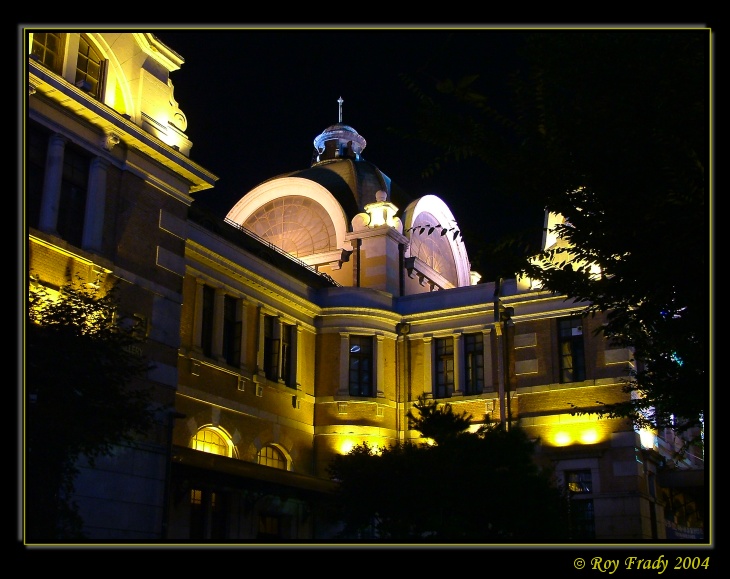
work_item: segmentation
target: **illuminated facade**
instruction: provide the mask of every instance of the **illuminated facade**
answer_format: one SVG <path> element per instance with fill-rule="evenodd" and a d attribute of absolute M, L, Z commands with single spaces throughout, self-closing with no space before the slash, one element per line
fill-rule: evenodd
<path fill-rule="evenodd" d="M 90 537 L 102 540 L 237 541 L 329 540 L 338 528 L 322 516 L 321 506 L 332 486 L 326 469 L 332 457 L 363 441 L 378 447 L 419 437 L 408 428 L 406 412 L 422 392 L 474 416 L 475 426 L 489 419 L 520 425 L 541 442 L 538 459 L 548 461 L 573 494 L 581 538 L 589 541 L 666 539 L 671 498 L 660 484 L 661 440 L 644 443 L 630 422 L 573 415 L 572 411 L 619 400 L 632 357 L 627 349 L 615 349 L 593 333 L 602 320 L 576 316 L 586 306 L 532 286 L 528 280 L 479 283 L 448 205 L 436 196 L 409 198 L 381 170 L 364 159 L 365 139 L 341 120 L 315 137 L 312 166 L 266 180 L 241 198 L 222 221 L 194 203 L 195 192 L 213 187 L 217 178 L 188 159 L 187 120 L 174 99 L 169 74 L 184 62 L 180 56 L 148 33 L 42 33 L 28 36 L 29 94 L 26 129 L 26 215 L 28 230 L 28 267 L 43 285 L 60 286 L 67 266 L 94 280 L 109 275 L 124 281 L 124 306 L 148 324 L 145 352 L 157 365 L 147 378 L 165 406 L 158 431 L 138 450 L 125 449 L 96 469 L 84 469 L 77 490 Z M 677 514 L 679 526 L 696 527 L 700 519 Z"/>

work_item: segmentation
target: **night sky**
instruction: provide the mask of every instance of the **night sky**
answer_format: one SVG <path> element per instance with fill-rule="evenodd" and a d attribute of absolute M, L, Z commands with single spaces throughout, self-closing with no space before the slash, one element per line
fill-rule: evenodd
<path fill-rule="evenodd" d="M 413 122 L 414 97 L 400 76 L 403 72 L 430 90 L 438 79 L 479 73 L 481 86 L 494 95 L 495 87 L 506 86 L 507 74 L 519 65 L 518 48 L 525 31 L 498 29 L 418 29 L 411 27 L 395 29 L 235 29 L 207 28 L 152 30 L 158 38 L 186 60 L 180 70 L 171 73 L 175 99 L 188 120 L 187 134 L 193 144 L 189 157 L 219 177 L 215 189 L 194 196 L 222 216 L 247 192 L 271 176 L 306 168 L 311 164 L 314 138 L 339 119 L 338 97 L 343 97 L 342 122 L 354 128 L 368 142 L 362 157 L 372 162 L 413 198 L 435 193 L 449 205 L 460 228 L 476 230 L 489 242 L 528 222 L 542 226 L 543 208 L 526 206 L 518 196 L 497 196 L 491 189 L 484 164 L 476 161 L 453 163 L 426 179 L 422 174 L 435 152 L 426 145 L 401 140 L 390 130 L 408 128 Z"/>

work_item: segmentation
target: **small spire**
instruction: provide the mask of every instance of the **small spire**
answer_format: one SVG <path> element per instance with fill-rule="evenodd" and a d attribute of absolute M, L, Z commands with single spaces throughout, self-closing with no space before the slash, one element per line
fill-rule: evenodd
<path fill-rule="evenodd" d="M 340 96 L 337 102 L 339 103 L 339 119 L 338 121 L 341 125 L 342 121 L 342 103 L 344 102 L 341 96 Z"/>

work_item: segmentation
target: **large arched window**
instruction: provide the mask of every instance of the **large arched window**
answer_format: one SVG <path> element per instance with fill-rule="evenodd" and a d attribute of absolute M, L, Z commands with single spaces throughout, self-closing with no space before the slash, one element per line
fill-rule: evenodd
<path fill-rule="evenodd" d="M 195 435 L 191 439 L 190 445 L 193 449 L 209 453 L 223 456 L 232 457 L 234 453 L 234 446 L 228 435 L 222 429 L 211 426 L 206 426 L 199 429 Z"/>
<path fill-rule="evenodd" d="M 257 459 L 258 464 L 284 470 L 288 470 L 288 460 L 284 453 L 277 447 L 273 445 L 264 445 L 259 451 Z"/>

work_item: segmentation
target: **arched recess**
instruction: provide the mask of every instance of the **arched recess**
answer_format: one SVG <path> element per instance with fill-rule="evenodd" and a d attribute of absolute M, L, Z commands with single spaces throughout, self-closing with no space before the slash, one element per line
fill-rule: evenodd
<path fill-rule="evenodd" d="M 454 230 L 459 230 L 457 223 L 448 206 L 438 197 L 434 195 L 426 195 L 414 201 L 405 208 L 403 222 L 405 232 L 410 241 L 411 255 L 421 259 L 458 287 L 471 285 L 470 272 L 470 264 L 465 246 L 460 235 L 454 235 Z M 427 227 L 423 234 L 416 228 L 421 225 L 437 226 L 429 236 Z M 446 229 L 450 231 L 441 236 L 441 232 Z M 445 259 L 450 255 L 451 259 Z"/>
<path fill-rule="evenodd" d="M 86 36 L 89 40 L 108 62 L 106 74 L 106 84 L 102 100 L 106 104 L 121 114 L 129 115 L 130 118 L 135 119 L 134 101 L 126 75 L 120 62 L 120 56 L 124 62 L 129 62 L 129 51 L 139 50 L 135 42 L 130 42 L 125 45 L 116 45 L 112 48 L 102 33 L 87 33 Z M 135 34 L 134 39 L 139 42 L 139 38 Z M 122 50 L 123 54 L 118 56 L 117 52 Z"/>
<path fill-rule="evenodd" d="M 274 245 L 296 257 L 301 257 L 318 253 L 324 253 L 345 247 L 345 237 L 347 233 L 347 219 L 342 207 L 328 190 L 313 181 L 296 177 L 284 177 L 263 183 L 242 197 L 227 214 L 226 218 L 261 237 Z"/>

